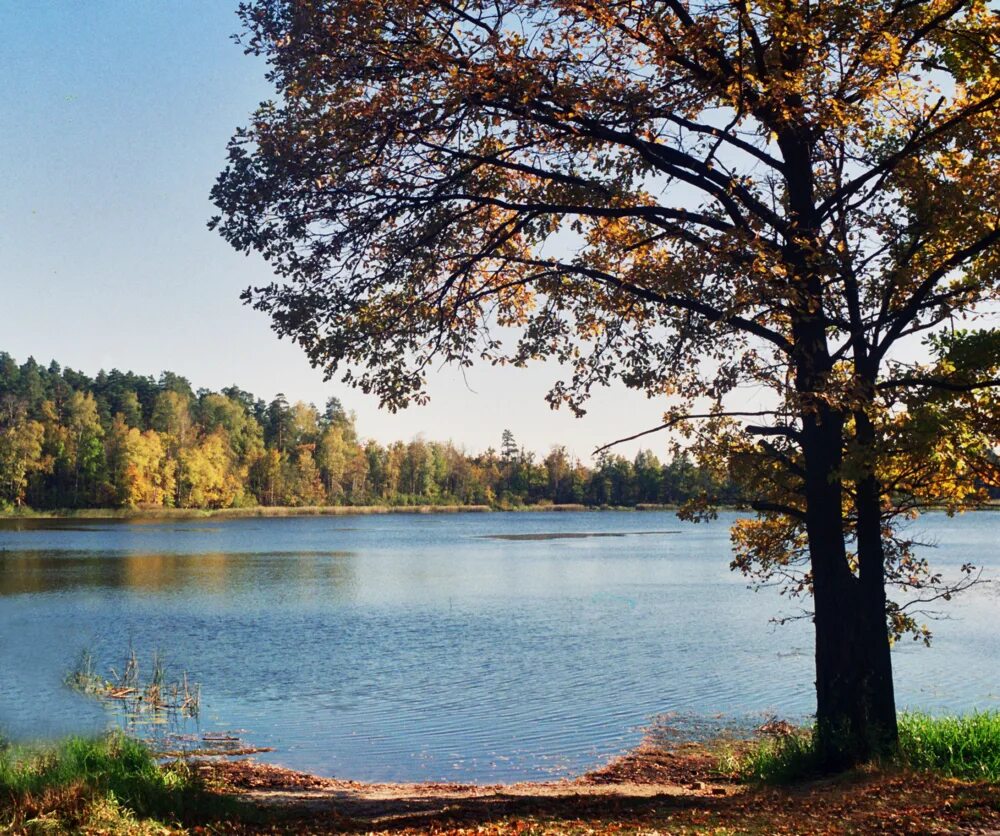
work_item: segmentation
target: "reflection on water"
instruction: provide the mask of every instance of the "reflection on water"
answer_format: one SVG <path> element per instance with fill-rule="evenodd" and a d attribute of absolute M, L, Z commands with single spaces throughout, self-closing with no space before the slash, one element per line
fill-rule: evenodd
<path fill-rule="evenodd" d="M 229 589 L 239 589 L 249 584 L 273 582 L 279 578 L 306 591 L 314 587 L 333 591 L 337 588 L 348 589 L 351 583 L 350 552 L 220 553 L 185 554 L 58 551 L 5 551 L 0 556 L 0 595 L 40 594 L 91 588 L 110 588 L 152 593 L 175 592 L 192 589 L 223 594 Z"/>
<path fill-rule="evenodd" d="M 768 620 L 789 610 L 789 603 L 768 591 L 753 595 L 729 569 L 728 516 L 704 526 L 682 523 L 670 512 L 252 519 L 209 523 L 0 523 L 0 726 L 19 738 L 99 730 L 110 721 L 101 707 L 68 691 L 60 683 L 84 648 L 106 669 L 132 645 L 143 659 L 161 650 L 169 667 L 202 684 L 202 711 L 186 739 L 239 734 L 249 745 L 275 748 L 265 757 L 292 767 L 362 779 L 444 779 L 494 781 L 576 773 L 635 743 L 653 718 L 668 713 L 672 730 L 695 736 L 760 720 L 767 713 L 802 719 L 813 710 L 811 626 L 803 620 L 778 629 Z M 900 704 L 933 710 L 1000 706 L 996 589 L 984 586 L 951 606 L 931 651 L 904 643 L 894 653 Z M 920 520 L 927 537 L 942 544 L 931 560 L 947 574 L 969 559 L 995 568 L 999 515 L 979 514 L 951 520 L 936 514 Z"/>

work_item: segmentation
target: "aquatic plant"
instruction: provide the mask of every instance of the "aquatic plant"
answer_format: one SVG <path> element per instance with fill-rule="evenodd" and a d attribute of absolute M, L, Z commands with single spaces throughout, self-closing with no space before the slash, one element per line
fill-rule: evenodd
<path fill-rule="evenodd" d="M 172 714 L 182 717 L 197 717 L 200 710 L 201 694 L 201 684 L 190 683 L 186 671 L 179 680 L 169 681 L 164 661 L 159 653 L 153 654 L 151 675 L 147 682 L 143 682 L 137 655 L 134 648 L 130 647 L 120 673 L 114 668 L 110 668 L 110 677 L 104 677 L 97 672 L 92 654 L 86 649 L 82 651 L 77 666 L 66 677 L 66 684 L 74 690 L 107 703 L 116 703 L 132 716 Z"/>

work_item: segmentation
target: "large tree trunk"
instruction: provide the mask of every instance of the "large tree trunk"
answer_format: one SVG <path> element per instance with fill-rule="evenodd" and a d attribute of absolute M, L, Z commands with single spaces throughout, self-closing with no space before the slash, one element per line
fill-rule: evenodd
<path fill-rule="evenodd" d="M 856 574 L 848 560 L 844 517 L 843 460 L 845 416 L 825 398 L 826 378 L 832 368 L 822 320 L 810 311 L 793 323 L 797 353 L 796 386 L 802 400 L 802 444 L 805 472 L 806 522 L 815 604 L 817 719 L 817 746 L 823 768 L 834 772 L 865 762 L 884 752 L 896 742 L 895 708 L 887 632 L 878 486 L 870 473 L 862 481 L 858 502 L 859 567 Z"/>
<path fill-rule="evenodd" d="M 817 745 L 822 767 L 834 772 L 868 761 L 894 747 L 896 740 L 896 716 L 885 614 L 885 597 L 881 559 L 881 544 L 877 503 L 874 509 L 875 552 L 870 538 L 872 534 L 871 506 L 863 509 L 865 540 L 860 577 L 853 573 L 847 559 L 842 512 L 842 489 L 839 474 L 844 418 L 834 413 L 822 411 L 806 418 L 803 439 L 806 463 L 807 522 L 815 607 L 817 715 Z"/>
<path fill-rule="evenodd" d="M 895 740 L 895 711 L 887 633 L 877 484 L 875 488 L 874 527 L 870 504 L 866 504 L 863 530 L 864 566 L 857 576 L 848 563 L 845 540 L 842 470 L 845 415 L 827 399 L 829 377 L 834 367 L 827 340 L 824 307 L 824 267 L 815 254 L 822 252 L 820 222 L 815 209 L 811 138 L 790 129 L 777 139 L 786 163 L 788 196 L 795 234 L 788 236 L 783 253 L 791 280 L 793 364 L 802 420 L 801 446 L 804 454 L 807 533 L 815 604 L 817 719 L 817 746 L 823 767 L 834 772 L 870 760 Z"/>
<path fill-rule="evenodd" d="M 866 670 L 866 685 L 870 696 L 869 735 L 878 755 L 894 752 L 898 744 L 898 731 L 889 637 L 886 615 L 885 564 L 881 519 L 881 487 L 873 468 L 874 429 L 867 415 L 860 411 L 855 416 L 857 440 L 867 453 L 866 472 L 855 484 L 857 517 L 856 527 L 859 570 L 863 640 L 869 654 Z"/>

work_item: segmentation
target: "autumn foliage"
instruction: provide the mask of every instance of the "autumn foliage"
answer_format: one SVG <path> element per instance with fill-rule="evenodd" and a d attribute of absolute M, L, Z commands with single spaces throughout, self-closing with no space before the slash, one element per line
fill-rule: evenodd
<path fill-rule="evenodd" d="M 973 319 L 997 298 L 1000 269 L 1000 18 L 985 0 L 459 0 L 254 0 L 241 5 L 246 49 L 267 59 L 277 98 L 262 105 L 229 144 L 229 161 L 212 194 L 221 214 L 211 222 L 236 249 L 261 253 L 276 271 L 275 283 L 246 290 L 245 300 L 270 313 L 276 330 L 300 343 L 312 361 L 396 407 L 425 399 L 424 376 L 434 361 L 516 363 L 552 356 L 567 366 L 548 399 L 582 412 L 590 389 L 615 379 L 673 404 L 664 424 L 687 426 L 703 460 L 754 487 L 760 518 L 736 530 L 737 567 L 769 579 L 781 574 L 812 595 L 817 634 L 817 710 L 831 767 L 856 762 L 897 740 L 888 634 L 916 626 L 886 594 L 886 582 L 949 595 L 921 565 L 893 521 L 930 502 L 965 508 L 982 500 L 977 481 L 995 481 L 996 413 L 1000 337 Z M 757 391 L 762 421 L 744 421 L 738 396 Z"/>
<path fill-rule="evenodd" d="M 543 458 L 519 444 L 508 429 L 501 435 L 499 447 L 471 454 L 452 443 L 415 438 L 382 444 L 362 437 L 352 415 L 333 397 L 322 412 L 309 403 L 289 403 L 281 394 L 268 403 L 235 386 L 220 392 L 193 390 L 186 379 L 166 371 L 158 379 L 114 370 L 91 377 L 54 363 L 45 368 L 30 358 L 20 365 L 0 351 L 0 508 L 25 505 L 35 510 L 101 507 L 132 509 L 185 508 L 212 509 L 251 506 L 391 506 L 430 505 L 511 507 L 550 504 L 602 506 L 675 505 L 703 496 L 735 505 L 740 499 L 732 483 L 699 466 L 684 452 L 663 463 L 650 450 L 640 450 L 632 460 L 613 454 L 601 454 L 592 467 L 584 464 L 561 445 L 553 445 Z"/>

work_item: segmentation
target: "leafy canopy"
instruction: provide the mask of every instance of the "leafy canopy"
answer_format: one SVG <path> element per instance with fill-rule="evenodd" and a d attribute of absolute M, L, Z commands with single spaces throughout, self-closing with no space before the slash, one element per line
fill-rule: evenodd
<path fill-rule="evenodd" d="M 737 565 L 771 579 L 805 558 L 809 457 L 804 455 L 805 430 L 834 426 L 834 478 L 843 482 L 843 525 L 850 540 L 867 502 L 882 520 L 887 579 L 909 587 L 935 583 L 890 524 L 894 516 L 935 501 L 957 508 L 983 500 L 982 480 L 996 480 L 997 331 L 987 328 L 946 336 L 941 330 L 990 308 L 1000 285 L 1000 15 L 982 0 L 257 0 L 241 5 L 247 51 L 266 57 L 278 98 L 262 105 L 229 145 L 229 161 L 212 194 L 221 214 L 211 222 L 237 249 L 262 253 L 278 274 L 273 284 L 247 289 L 244 299 L 271 315 L 277 331 L 301 344 L 313 362 L 372 393 L 391 409 L 425 399 L 424 378 L 432 361 L 516 363 L 552 356 L 569 366 L 548 397 L 581 412 L 591 388 L 615 378 L 652 396 L 673 396 L 679 405 L 665 423 L 678 423 L 701 398 L 711 418 L 695 439 L 703 460 L 730 467 L 758 493 L 761 516 L 736 530 Z M 723 417 L 736 387 L 755 387 L 767 404 L 757 425 L 734 424 Z M 931 333 L 928 361 L 907 344 Z M 814 582 L 809 569 L 788 578 L 802 590 Z M 894 630 L 916 627 L 889 606 Z"/>

